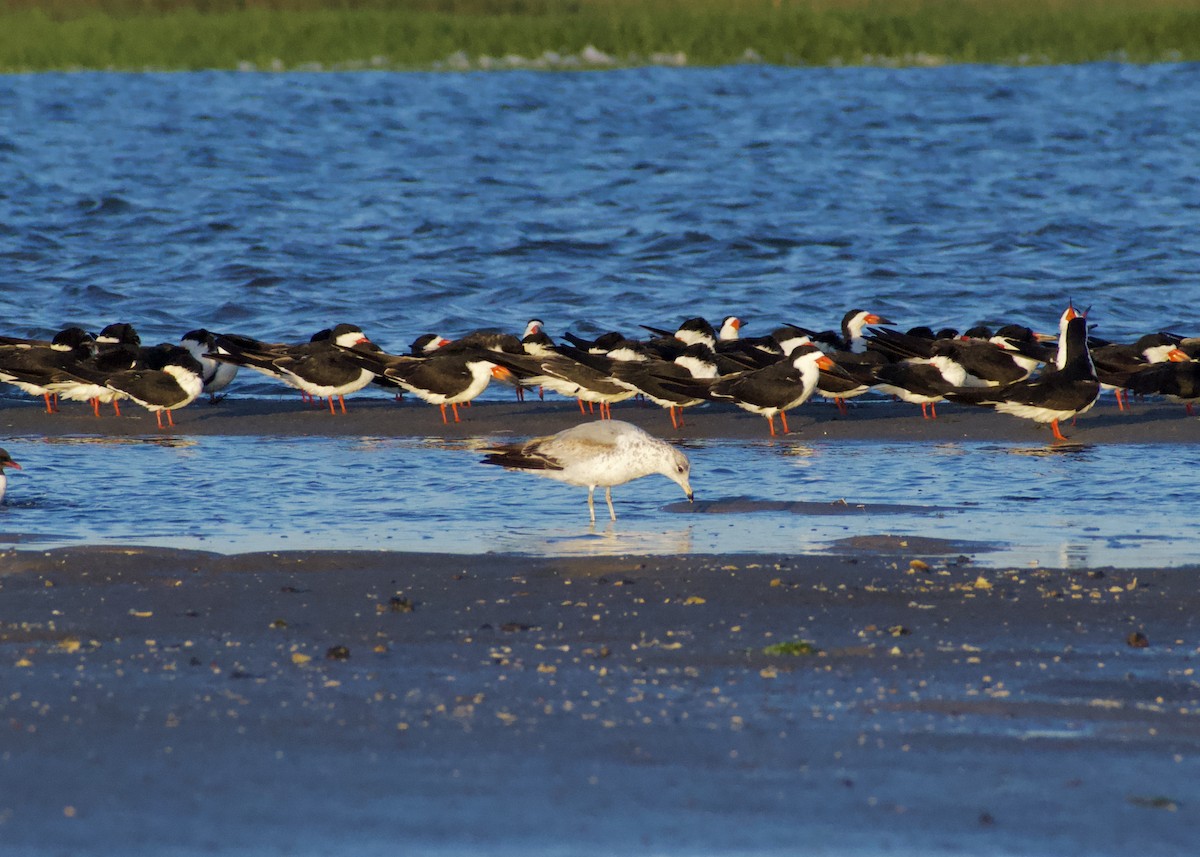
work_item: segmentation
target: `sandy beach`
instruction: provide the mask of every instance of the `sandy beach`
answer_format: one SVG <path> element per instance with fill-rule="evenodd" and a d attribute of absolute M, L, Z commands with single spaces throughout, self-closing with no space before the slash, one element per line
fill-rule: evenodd
<path fill-rule="evenodd" d="M 873 541 L 833 557 L 707 556 L 570 560 L 379 553 L 311 553 L 227 556 L 160 550 L 91 548 L 11 552 L 0 558 L 0 716 L 0 833 L 6 854 L 384 854 L 405 853 L 692 854 L 1190 854 L 1194 848 L 1200 691 L 1195 678 L 1198 605 L 1193 571 L 1013 570 L 983 574 L 955 554 L 935 559 L 937 547 Z"/>
<path fill-rule="evenodd" d="M 1192 854 L 1195 848 L 1200 712 L 1197 569 L 980 569 L 957 544 L 879 536 L 851 539 L 827 554 L 561 558 L 383 552 L 207 553 L 131 546 L 9 550 L 0 560 L 0 850 L 4 854 L 723 854 Z M 444 428 L 435 408 L 380 399 L 350 401 L 350 414 L 331 416 L 288 399 L 199 404 L 178 415 L 176 434 L 529 435 L 575 424 L 579 412 L 562 403 L 480 403 Z M 793 437 L 1038 440 L 1049 434 L 1025 421 L 953 407 L 925 422 L 914 408 L 875 403 L 842 418 L 822 404 L 796 413 Z M 1105 405 L 1065 431 L 1080 443 L 1196 443 L 1200 425 L 1177 408 L 1156 403 L 1122 414 Z M 157 431 L 144 411 L 97 419 L 79 408 L 50 417 L 31 405 L 6 402 L 0 418 L 6 437 Z M 681 437 L 765 438 L 765 421 L 733 410 L 689 412 Z M 631 405 L 613 413 L 670 436 L 665 412 Z"/>
<path fill-rule="evenodd" d="M 230 398 L 211 406 L 203 399 L 175 414 L 175 429 L 156 429 L 154 416 L 130 402 L 123 406 L 120 418 L 107 407 L 99 419 L 85 406 L 65 402 L 59 414 L 46 414 L 39 400 L 5 400 L 0 411 L 0 432 L 6 435 L 61 436 L 76 434 L 111 436 L 305 435 L 322 436 L 403 436 L 456 438 L 502 434 L 530 436 L 555 432 L 596 416 L 581 415 L 576 404 L 552 396 L 540 402 L 532 392 L 524 403 L 499 398 L 460 408 L 461 422 L 444 424 L 437 408 L 407 397 L 402 403 L 377 395 L 348 398 L 347 413 L 330 414 L 326 406 L 305 406 L 295 394 L 264 398 Z M 918 406 L 875 399 L 854 401 L 849 415 L 840 415 L 831 403 L 813 401 L 789 413 L 790 439 L 867 440 L 1052 442 L 1049 427 L 984 409 L 943 403 L 938 408 L 939 419 L 923 420 Z M 1136 403 L 1123 413 L 1107 398 L 1073 425 L 1062 426 L 1069 439 L 1079 443 L 1200 443 L 1200 419 L 1185 416 L 1183 406 L 1164 402 Z M 726 404 L 686 409 L 682 429 L 672 429 L 666 410 L 651 404 L 629 401 L 613 406 L 613 417 L 636 424 L 661 437 L 683 439 L 770 439 L 766 419 Z"/>

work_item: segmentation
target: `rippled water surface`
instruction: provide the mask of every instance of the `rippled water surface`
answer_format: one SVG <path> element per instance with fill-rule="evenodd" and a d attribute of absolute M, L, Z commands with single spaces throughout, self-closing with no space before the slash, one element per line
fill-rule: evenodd
<path fill-rule="evenodd" d="M 852 305 L 870 305 L 906 326 L 1006 319 L 1050 327 L 1068 296 L 1093 305 L 1095 322 L 1110 335 L 1197 324 L 1200 110 L 1200 65 L 1042 67 L 954 67 L 926 69 L 651 68 L 597 73 L 49 74 L 0 78 L 0 306 L 7 331 L 48 333 L 69 322 L 134 321 L 150 339 L 173 339 L 197 325 L 295 339 L 338 321 L 355 321 L 393 350 L 431 328 L 453 335 L 485 324 L 518 330 L 532 314 L 547 320 L 551 332 L 673 323 L 691 315 L 743 314 L 763 334 L 778 320 L 831 328 Z"/>
<path fill-rule="evenodd" d="M 147 341 L 173 340 L 196 326 L 295 341 L 336 322 L 354 321 L 392 352 L 428 330 L 454 336 L 484 325 L 518 332 L 530 316 L 543 318 L 551 335 L 738 314 L 759 334 L 783 320 L 828 329 L 855 305 L 880 311 L 904 326 L 1014 321 L 1051 329 L 1067 298 L 1089 306 L 1099 334 L 1120 339 L 1161 328 L 1200 333 L 1200 109 L 1200 65 L 1107 65 L 1044 68 L 836 69 L 640 69 L 592 73 L 102 74 L 9 75 L 0 81 L 0 334 L 47 335 L 65 325 L 133 321 Z M 267 546 L 543 551 L 803 550 L 854 535 L 894 531 L 959 539 L 998 538 L 1023 547 L 996 561 L 1177 563 L 1189 540 L 1194 499 L 1176 471 L 1196 450 L 1125 446 L 1054 453 L 1003 446 L 716 444 L 691 450 L 700 494 L 723 502 L 705 512 L 663 511 L 675 486 L 648 480 L 618 490 L 621 519 L 614 533 L 587 533 L 582 491 L 480 467 L 473 453 L 428 441 L 203 438 L 189 442 L 13 441 L 27 470 L 14 476 L 0 529 L 76 540 L 143 541 L 231 549 Z M 839 499 L 852 503 L 901 503 L 943 510 L 811 517 L 768 504 Z M 1148 496 L 1172 498 L 1149 514 Z"/>
<path fill-rule="evenodd" d="M 1193 487 L 1174 478 L 1180 451 L 1170 445 L 1044 447 L 977 443 L 909 443 L 707 442 L 688 445 L 698 503 L 690 507 L 674 484 L 655 476 L 614 489 L 618 522 L 610 524 L 600 500 L 598 528 L 589 528 L 584 489 L 482 465 L 473 443 L 386 438 L 353 439 L 204 437 L 180 440 L 71 438 L 22 443 L 24 471 L 11 476 L 7 506 L 0 507 L 0 533 L 26 533 L 21 541 L 0 534 L 0 543 L 33 547 L 90 541 L 169 545 L 227 552 L 311 548 L 571 554 L 766 552 L 809 552 L 843 548 L 843 541 L 886 534 L 950 540 L 979 564 L 1118 565 L 1195 563 Z"/>

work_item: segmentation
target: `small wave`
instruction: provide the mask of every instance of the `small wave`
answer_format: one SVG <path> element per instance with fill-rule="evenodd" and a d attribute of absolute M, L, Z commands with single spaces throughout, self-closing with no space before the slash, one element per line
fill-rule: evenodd
<path fill-rule="evenodd" d="M 131 202 L 119 196 L 107 195 L 98 199 L 86 197 L 79 200 L 76 205 L 87 216 L 124 214 L 132 211 L 136 208 Z"/>
<path fill-rule="evenodd" d="M 599 243 L 565 239 L 525 239 L 514 245 L 496 251 L 496 255 L 506 257 L 541 256 L 539 255 L 593 256 L 611 252 L 612 248 L 608 242 Z"/>

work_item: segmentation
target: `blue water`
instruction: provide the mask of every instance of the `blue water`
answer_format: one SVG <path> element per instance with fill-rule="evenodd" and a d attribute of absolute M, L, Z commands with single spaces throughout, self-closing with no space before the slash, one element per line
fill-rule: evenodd
<path fill-rule="evenodd" d="M 196 326 L 293 341 L 341 321 L 357 322 L 383 347 L 398 352 L 427 330 L 453 336 L 484 326 L 517 332 L 535 315 L 556 335 L 736 314 L 748 320 L 746 334 L 765 333 L 782 320 L 830 329 L 850 307 L 868 307 L 907 326 L 1018 322 L 1051 331 L 1067 299 L 1088 306 L 1098 334 L 1124 340 L 1157 328 L 1200 333 L 1200 110 L 1200 65 L 1094 65 L 1041 68 L 957 67 L 922 69 L 651 68 L 587 73 L 51 74 L 0 76 L 0 333 L 45 336 L 68 324 L 135 323 L 147 342 L 171 340 Z M 587 533 L 579 491 L 479 467 L 470 453 L 431 442 L 205 438 L 171 443 L 7 441 L 28 471 L 13 476 L 0 531 L 99 541 L 137 540 L 225 549 L 314 546 L 526 551 L 805 550 L 850 535 L 897 531 L 956 538 L 994 536 L 1018 545 L 1002 561 L 1181 561 L 1194 505 L 1169 449 L 1104 447 L 1049 457 L 989 446 L 816 445 L 779 463 L 782 446 L 719 444 L 691 450 L 701 494 L 767 500 L 829 499 L 948 507 L 942 517 L 893 515 L 861 523 L 767 512 L 693 515 L 662 509 L 674 487 L 645 480 L 617 491 L 622 517 L 616 533 Z M 939 477 L 983 480 L 990 499 L 971 509 Z M 1176 498 L 1150 518 L 1128 478 L 1136 459 L 1137 483 Z M 1038 489 L 1003 502 L 1015 471 Z M 234 396 L 275 388 L 243 379 Z M 86 481 L 82 492 L 43 476 Z M 139 502 L 156 497 L 149 521 Z"/>
<path fill-rule="evenodd" d="M 23 471 L 11 476 L 6 506 L 0 506 L 0 545 L 43 547 L 85 542 L 175 546 L 223 552 L 324 548 L 576 555 L 739 552 L 804 553 L 843 549 L 845 539 L 886 534 L 949 540 L 948 555 L 966 554 L 978 565 L 1119 566 L 1192 564 L 1198 560 L 1194 547 L 1194 487 L 1176 477 L 1180 449 L 1171 445 L 1035 446 L 977 443 L 690 442 L 686 448 L 693 467 L 693 487 L 703 506 L 690 507 L 675 484 L 654 476 L 614 489 L 617 523 L 608 522 L 601 500 L 597 528 L 590 528 L 583 489 L 479 464 L 478 448 L 487 438 L 448 442 L 441 439 L 220 437 L 120 438 L 19 439 Z M 778 502 L 829 506 L 831 515 L 779 509 Z"/>
<path fill-rule="evenodd" d="M 851 307 L 865 304 L 906 326 L 1012 320 L 1051 329 L 1067 297 L 1091 306 L 1100 332 L 1118 337 L 1160 327 L 1196 329 L 1200 289 L 1200 110 L 1200 65 L 1096 65 L 1035 68 L 960 66 L 930 69 L 649 68 L 593 73 L 305 73 L 43 74 L 0 77 L 0 307 L 6 332 L 47 334 L 68 323 L 135 322 L 149 340 L 171 339 L 199 325 L 275 338 L 302 338 L 334 322 L 353 321 L 394 351 L 429 329 L 452 335 L 486 324 L 517 331 L 536 314 L 555 332 L 676 322 L 691 315 L 741 314 L 761 334 L 782 319 L 826 329 Z"/>

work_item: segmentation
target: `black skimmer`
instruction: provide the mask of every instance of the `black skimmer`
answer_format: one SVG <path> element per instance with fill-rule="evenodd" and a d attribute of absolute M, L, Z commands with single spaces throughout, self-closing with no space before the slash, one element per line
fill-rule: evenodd
<path fill-rule="evenodd" d="M 594 489 L 603 485 L 611 520 L 616 521 L 611 488 L 651 474 L 661 474 L 681 487 L 690 502 L 694 497 L 689 480 L 690 465 L 686 455 L 667 442 L 655 438 L 636 426 L 619 419 L 585 423 L 551 435 L 485 449 L 484 463 L 527 472 L 588 489 L 588 505 L 591 523 L 595 525 Z"/>
<path fill-rule="evenodd" d="M 451 343 L 451 340 L 438 334 L 428 333 L 416 338 L 410 345 L 408 355 L 417 358 L 426 357 L 434 353 L 440 348 Z M 397 382 L 392 379 L 376 374 L 372 381 L 372 384 L 389 389 L 394 393 L 396 401 L 402 400 L 404 390 Z"/>
<path fill-rule="evenodd" d="M 1152 364 L 1188 359 L 1186 353 L 1178 348 L 1178 338 L 1165 333 L 1149 333 L 1130 344 L 1111 343 L 1091 348 L 1092 357 L 1102 389 L 1112 389 L 1117 400 L 1119 409 L 1126 410 L 1125 392 L 1133 375 L 1139 373 Z"/>
<path fill-rule="evenodd" d="M 509 370 L 526 386 L 538 385 L 566 397 L 577 399 L 581 413 L 585 413 L 584 404 L 599 405 L 601 419 L 611 419 L 611 404 L 629 399 L 636 395 L 636 390 L 612 378 L 612 366 L 616 360 L 606 354 L 595 354 L 572 346 L 559 346 L 554 352 L 545 356 L 516 355 L 504 353 L 497 356 L 496 361 Z"/>
<path fill-rule="evenodd" d="M 1087 322 L 1083 315 L 1073 315 L 1067 320 L 1061 341 L 1064 364 L 1062 369 L 1045 371 L 1035 378 L 997 387 L 963 388 L 945 395 L 950 401 L 992 407 L 997 411 L 1051 425 L 1055 440 L 1066 440 L 1059 429 L 1059 421 L 1085 412 L 1095 405 L 1100 389 L 1088 346 Z"/>
<path fill-rule="evenodd" d="M 94 353 L 65 367 L 63 372 L 57 374 L 48 388 L 54 395 L 72 401 L 90 402 L 96 417 L 100 417 L 100 405 L 111 402 L 116 416 L 121 416 L 119 401 L 126 397 L 121 392 L 106 386 L 106 379 L 115 372 L 135 370 L 154 349 L 143 348 L 136 333 L 129 324 L 109 325 L 106 332 L 118 328 L 121 332 L 117 337 L 110 333 L 103 333 L 97 337 Z"/>
<path fill-rule="evenodd" d="M 506 368 L 496 363 L 497 352 L 457 340 L 424 357 L 390 354 L 380 351 L 349 350 L 347 356 L 367 371 L 392 380 L 404 390 L 412 393 L 427 403 L 439 406 L 444 424 L 448 422 L 446 406 L 451 406 L 455 422 L 461 422 L 457 405 L 468 403 L 484 391 L 493 377 L 506 378 L 512 374 Z"/>
<path fill-rule="evenodd" d="M 761 368 L 779 361 L 787 352 L 784 342 L 795 337 L 804 337 L 804 345 L 812 342 L 807 332 L 788 323 L 764 336 L 741 336 L 740 331 L 746 323 L 741 319 L 730 315 L 721 326 L 721 331 L 716 342 L 716 353 L 725 364 L 721 372 L 726 374 L 746 368 Z M 726 335 L 726 330 L 732 329 L 732 335 Z"/>
<path fill-rule="evenodd" d="M 715 350 L 717 345 L 718 334 L 715 328 L 703 317 L 694 317 L 683 321 L 673 334 L 666 330 L 645 325 L 641 325 L 642 328 L 655 334 L 663 340 L 677 340 L 686 346 L 701 343 L 706 345 Z"/>
<path fill-rule="evenodd" d="M 668 386 L 669 382 L 686 382 L 697 378 L 714 379 L 718 376 L 716 357 L 712 349 L 701 342 L 688 347 L 671 362 L 654 358 L 639 360 L 615 360 L 612 365 L 612 377 L 620 383 L 630 386 L 654 403 L 668 409 L 673 428 L 679 429 L 683 424 L 682 409 L 707 401 L 704 397 L 685 394 Z"/>
<path fill-rule="evenodd" d="M 722 324 L 717 333 L 718 342 L 724 342 L 738 340 L 740 337 L 740 329 L 743 325 L 742 320 L 735 316 L 728 316 L 723 319 Z"/>
<path fill-rule="evenodd" d="M 595 354 L 604 354 L 625 340 L 625 336 L 617 331 L 608 331 L 591 340 L 585 339 L 567 330 L 562 336 L 575 348 Z"/>
<path fill-rule="evenodd" d="M 5 468 L 10 468 L 20 470 L 22 466 L 11 458 L 10 454 L 4 449 L 0 448 L 0 501 L 2 501 L 6 490 L 7 482 L 7 478 L 4 472 Z"/>
<path fill-rule="evenodd" d="M 351 350 L 369 354 L 376 348 L 357 325 L 340 324 L 326 331 L 321 331 L 309 342 L 297 345 L 266 343 L 236 335 L 218 334 L 215 341 L 221 350 L 207 354 L 212 359 L 250 368 L 282 381 L 313 400 L 328 399 L 330 412 L 335 414 L 334 397 L 339 401 L 342 413 L 346 412 L 344 396 L 364 388 L 376 376 L 350 355 Z"/>
<path fill-rule="evenodd" d="M 238 366 L 233 363 L 218 361 L 208 356 L 209 353 L 222 353 L 221 346 L 217 343 L 215 335 L 206 329 L 201 328 L 185 333 L 181 339 L 180 345 L 189 351 L 202 367 L 203 392 L 208 394 L 210 402 L 214 404 L 225 397 L 220 392 L 228 386 L 237 374 Z"/>
<path fill-rule="evenodd" d="M 869 341 L 872 348 L 885 354 L 895 362 L 911 359 L 934 361 L 954 386 L 998 386 L 1023 380 L 1031 374 L 1027 364 L 1018 361 L 1011 351 L 992 341 L 990 332 L 985 329 L 975 331 L 976 335 L 942 339 L 927 339 L 884 329 L 873 330 Z M 986 333 L 988 338 L 977 338 Z M 957 378 L 960 367 L 962 378 Z"/>
<path fill-rule="evenodd" d="M 836 359 L 840 353 L 863 354 L 868 350 L 868 342 L 863 332 L 868 326 L 891 325 L 893 322 L 875 313 L 860 309 L 853 309 L 844 314 L 839 332 L 827 331 L 810 334 L 814 344 Z"/>
<path fill-rule="evenodd" d="M 546 357 L 556 353 L 556 346 L 552 338 L 545 332 L 543 323 L 539 320 L 535 319 L 529 322 L 521 339 L 521 345 L 525 354 L 535 357 Z M 516 385 L 518 399 L 523 401 L 526 386 L 518 381 Z M 538 392 L 539 400 L 544 400 L 544 387 L 538 386 Z"/>
<path fill-rule="evenodd" d="M 547 356 L 557 351 L 554 341 L 545 331 L 540 322 L 534 327 L 535 322 L 531 321 L 521 340 L 522 348 L 525 353 L 531 356 L 538 357 Z"/>
<path fill-rule="evenodd" d="M 664 385 L 677 391 L 716 400 L 731 401 L 742 409 L 764 416 L 768 420 L 770 435 L 775 436 L 774 416 L 780 415 L 784 434 L 789 432 L 785 413 L 809 400 L 816 387 L 820 369 L 833 369 L 834 362 L 818 348 L 811 345 L 802 345 L 795 349 L 785 360 L 767 367 L 719 377 L 713 380 L 695 379 L 689 382 L 664 381 Z"/>
<path fill-rule="evenodd" d="M 818 380 L 818 393 L 831 400 L 842 414 L 847 412 L 846 400 L 862 395 L 870 390 L 873 383 L 875 370 L 889 361 L 885 355 L 870 348 L 863 332 L 868 325 L 891 325 L 892 321 L 868 310 L 854 309 L 847 312 L 842 319 L 840 333 L 829 331 L 814 333 L 807 330 L 813 344 L 829 355 L 836 365 L 838 371 L 823 370 Z"/>
<path fill-rule="evenodd" d="M 656 334 L 656 338 L 634 345 L 664 361 L 672 361 L 688 347 L 695 345 L 705 346 L 716 354 L 718 369 L 722 375 L 760 367 L 774 361 L 779 355 L 778 346 L 767 337 L 741 338 L 738 332 L 742 324 L 741 319 L 731 316 L 724 319 L 720 333 L 703 317 L 695 317 L 685 320 L 674 333 L 658 328 L 642 325 L 644 329 Z M 630 340 L 610 344 L 609 353 L 623 345 L 630 346 Z M 763 348 L 773 353 L 764 355 Z"/>
<path fill-rule="evenodd" d="M 438 334 L 428 333 L 418 337 L 410 345 L 409 356 L 418 357 L 425 357 L 435 352 L 440 348 L 451 343 L 451 340 Z"/>
<path fill-rule="evenodd" d="M 1128 389 L 1140 395 L 1155 395 L 1164 397 L 1184 404 L 1186 412 L 1189 416 L 1194 414 L 1193 406 L 1200 398 L 1200 362 L 1191 359 L 1181 360 L 1173 358 L 1168 362 L 1157 363 L 1132 374 L 1126 382 Z"/>
<path fill-rule="evenodd" d="M 1025 325 L 1007 324 L 997 329 L 989 341 L 1008 352 L 1012 358 L 1026 373 L 1026 378 L 1043 365 L 1054 361 L 1056 352 L 1045 343 L 1054 337 L 1036 333 Z"/>
<path fill-rule="evenodd" d="M 942 368 L 931 359 L 910 358 L 899 362 L 882 365 L 875 370 L 876 383 L 874 387 L 877 391 L 894 396 L 902 401 L 920 405 L 924 419 L 937 419 L 936 403 L 943 400 L 946 393 L 956 389 L 959 385 L 948 380 Z"/>
<path fill-rule="evenodd" d="M 40 396 L 44 399 L 47 414 L 56 411 L 55 392 L 49 387 L 67 368 L 94 355 L 96 351 L 94 338 L 81 328 L 71 327 L 58 332 L 51 341 L 26 340 L 4 337 L 0 349 L 0 381 L 10 384 L 31 395 Z"/>
<path fill-rule="evenodd" d="M 122 352 L 137 352 L 138 348 L 142 347 L 142 339 L 133 325 L 125 322 L 119 322 L 114 324 L 107 324 L 96 336 L 96 344 L 98 353 L 105 354 L 113 350 L 122 350 Z"/>
<path fill-rule="evenodd" d="M 158 428 L 163 428 L 162 417 L 165 411 L 169 427 L 174 427 L 172 411 L 184 407 L 194 401 L 203 391 L 202 366 L 185 347 L 165 344 L 148 350 L 141 364 L 137 368 L 106 374 L 77 367 L 75 371 L 84 374 L 85 379 L 104 386 L 136 402 L 155 414 Z"/>

